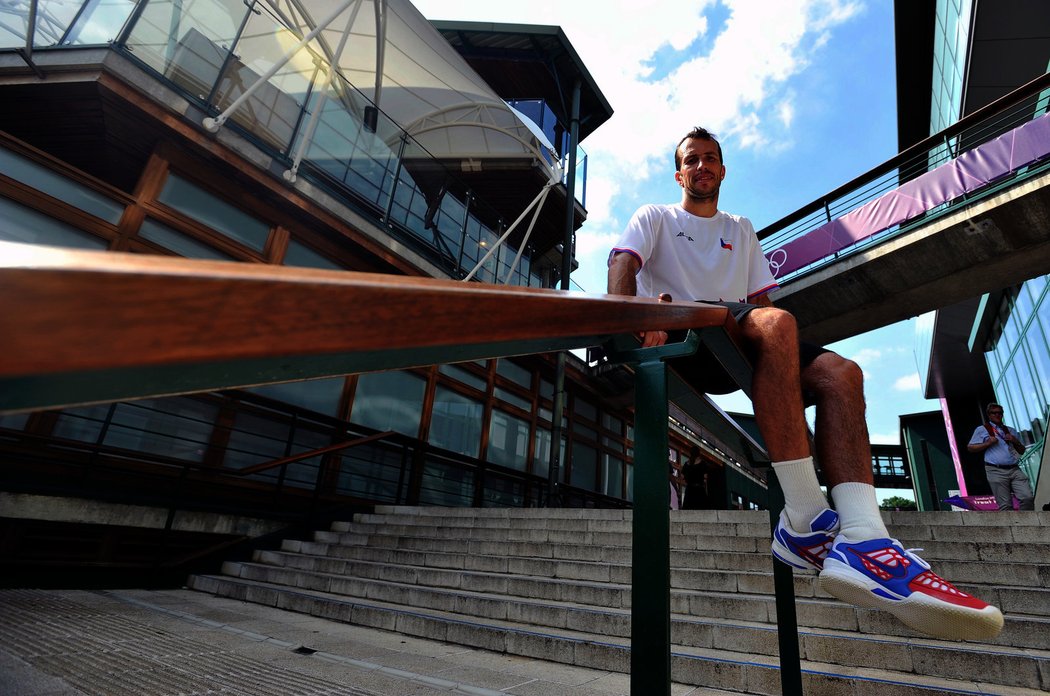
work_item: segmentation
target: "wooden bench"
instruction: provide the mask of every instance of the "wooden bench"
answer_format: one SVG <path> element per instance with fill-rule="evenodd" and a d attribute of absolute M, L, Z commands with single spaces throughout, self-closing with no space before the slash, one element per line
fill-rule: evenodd
<path fill-rule="evenodd" d="M 722 438 L 743 433 L 712 415 L 718 410 L 699 389 L 665 366 L 666 360 L 689 355 L 705 342 L 744 389 L 750 389 L 750 368 L 737 346 L 737 326 L 726 308 L 698 303 L 659 302 L 652 299 L 301 268 L 77 250 L 0 242 L 0 334 L 5 340 L 4 360 L 0 360 L 0 413 L 59 408 L 83 404 L 225 389 L 382 370 L 602 346 L 617 360 L 631 365 L 636 375 L 636 416 L 632 663 L 632 693 L 651 694 L 670 684 L 669 571 L 667 464 L 668 398 L 710 426 L 730 429 Z M 775 563 L 781 642 L 782 679 L 799 669 L 790 568 Z M 686 341 L 658 348 L 636 349 L 635 330 L 691 329 Z M 756 463 L 766 458 L 759 444 L 747 438 L 745 448 Z"/>

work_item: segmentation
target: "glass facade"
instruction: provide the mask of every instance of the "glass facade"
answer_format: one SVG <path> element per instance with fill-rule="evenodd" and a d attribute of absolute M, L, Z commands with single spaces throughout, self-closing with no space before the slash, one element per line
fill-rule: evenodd
<path fill-rule="evenodd" d="M 997 399 L 1006 408 L 1006 421 L 1022 433 L 1024 441 L 1030 444 L 1039 441 L 1046 432 L 1048 412 L 1050 408 L 1050 305 L 1048 300 L 1049 276 L 1043 276 L 1027 282 L 1007 294 L 1003 299 L 998 312 L 992 346 L 986 357 Z"/>
<path fill-rule="evenodd" d="M 937 0 L 930 126 L 930 134 L 940 132 L 957 121 L 961 115 L 962 101 L 967 52 L 969 42 L 973 0 Z"/>

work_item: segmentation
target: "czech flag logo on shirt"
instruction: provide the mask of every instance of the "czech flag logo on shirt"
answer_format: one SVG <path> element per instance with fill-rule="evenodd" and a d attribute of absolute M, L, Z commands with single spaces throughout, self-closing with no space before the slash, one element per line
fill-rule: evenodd
<path fill-rule="evenodd" d="M 727 242 L 722 238 L 720 236 L 720 244 L 721 248 L 731 251 L 733 250 L 733 247 L 731 243 Z"/>

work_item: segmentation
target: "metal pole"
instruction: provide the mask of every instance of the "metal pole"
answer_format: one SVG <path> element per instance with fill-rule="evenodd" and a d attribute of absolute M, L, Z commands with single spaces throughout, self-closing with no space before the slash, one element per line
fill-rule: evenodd
<path fill-rule="evenodd" d="M 784 696 L 799 696 L 803 694 L 793 578 L 793 572 L 790 566 L 773 559 L 774 588 L 780 664 L 781 692 Z M 783 493 L 775 474 L 771 470 L 768 477 L 768 503 L 771 531 L 775 529 L 784 505 Z"/>
<path fill-rule="evenodd" d="M 635 421 L 634 506 L 632 528 L 631 696 L 671 695 L 670 646 L 670 589 L 667 374 L 665 362 L 658 358 L 652 361 L 639 363 L 635 369 Z"/>
<path fill-rule="evenodd" d="M 575 195 L 574 197 L 576 151 L 578 143 L 581 93 L 581 80 L 578 78 L 574 81 L 571 112 L 569 155 L 569 166 L 566 181 L 566 214 L 561 267 L 560 289 L 569 290 L 572 264 L 574 224 L 575 220 Z M 555 507 L 561 500 L 556 490 L 558 472 L 560 468 L 562 417 L 564 407 L 565 353 L 559 353 L 556 368 L 554 403 L 554 420 L 552 424 L 552 448 L 548 478 L 548 507 Z"/>

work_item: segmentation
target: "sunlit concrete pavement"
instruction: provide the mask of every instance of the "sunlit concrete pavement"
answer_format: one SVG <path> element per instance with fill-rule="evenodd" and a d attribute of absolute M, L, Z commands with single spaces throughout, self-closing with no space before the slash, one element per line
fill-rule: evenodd
<path fill-rule="evenodd" d="M 0 590 L 0 694 L 15 696 L 145 695 L 190 694 L 405 696 L 469 695 L 474 696 L 610 696 L 630 693 L 628 675 L 598 671 L 408 637 L 185 590 L 14 590 Z M 672 685 L 673 696 L 723 693 L 684 685 Z"/>

